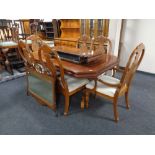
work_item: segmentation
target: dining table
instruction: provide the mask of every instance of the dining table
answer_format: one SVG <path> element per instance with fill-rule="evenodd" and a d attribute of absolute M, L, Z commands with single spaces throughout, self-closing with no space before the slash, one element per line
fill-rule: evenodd
<path fill-rule="evenodd" d="M 63 67 L 66 74 L 71 75 L 78 78 L 96 79 L 98 76 L 107 71 L 113 68 L 118 65 L 118 58 L 112 54 L 112 52 L 109 54 L 105 54 L 103 53 L 98 60 L 91 63 L 85 64 L 75 63 L 71 61 L 69 61 L 62 59 L 61 62 Z M 53 46 L 55 47 L 51 47 L 51 52 L 54 48 L 54 50 L 59 51 L 63 51 L 74 54 L 80 52 L 80 48 L 71 47 L 63 46 Z M 33 53 L 35 59 L 39 59 L 37 51 Z M 59 66 L 56 60 L 54 58 L 53 62 L 56 67 L 60 67 Z"/>

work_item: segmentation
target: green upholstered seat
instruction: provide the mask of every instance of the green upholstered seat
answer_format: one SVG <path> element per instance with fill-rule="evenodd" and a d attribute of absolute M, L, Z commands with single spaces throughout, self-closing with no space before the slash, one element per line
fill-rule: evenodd
<path fill-rule="evenodd" d="M 34 93 L 47 101 L 52 104 L 54 103 L 53 92 L 55 90 L 52 90 L 52 83 L 50 81 L 44 80 L 39 77 L 35 75 L 29 74 L 31 75 L 28 75 L 29 90 L 33 92 Z"/>
<path fill-rule="evenodd" d="M 28 44 L 32 44 L 32 40 L 27 40 L 27 43 L 26 40 L 22 40 L 23 42 Z"/>
<path fill-rule="evenodd" d="M 4 47 L 13 46 L 17 46 L 18 44 L 16 42 L 12 41 L 3 41 L 5 42 L 0 42 L 0 47 Z"/>

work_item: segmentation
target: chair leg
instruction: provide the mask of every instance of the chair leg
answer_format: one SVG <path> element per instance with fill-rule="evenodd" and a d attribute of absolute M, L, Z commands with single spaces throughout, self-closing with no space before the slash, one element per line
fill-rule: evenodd
<path fill-rule="evenodd" d="M 89 92 L 87 90 L 85 94 L 87 94 L 85 96 L 86 104 L 86 108 L 90 107 L 89 106 Z"/>
<path fill-rule="evenodd" d="M 112 77 L 115 77 L 116 71 L 115 69 L 112 69 Z"/>
<path fill-rule="evenodd" d="M 86 99 L 85 94 L 85 90 L 83 90 L 82 98 L 81 103 L 81 109 L 84 110 L 85 104 L 85 97 Z"/>
<path fill-rule="evenodd" d="M 119 118 L 117 108 L 117 100 L 119 99 L 115 98 L 113 102 L 113 105 L 114 117 L 115 122 L 118 122 Z"/>
<path fill-rule="evenodd" d="M 128 110 L 130 108 L 128 96 L 128 90 L 125 94 L 126 107 Z"/>
<path fill-rule="evenodd" d="M 65 98 L 65 102 L 64 115 L 67 116 L 68 115 L 69 107 L 69 95 L 66 95 Z"/>

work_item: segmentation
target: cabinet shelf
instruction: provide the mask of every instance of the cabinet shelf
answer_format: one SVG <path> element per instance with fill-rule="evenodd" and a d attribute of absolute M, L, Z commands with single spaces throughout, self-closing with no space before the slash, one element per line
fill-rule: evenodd
<path fill-rule="evenodd" d="M 61 28 L 61 34 L 60 38 L 55 38 L 55 43 L 56 47 L 58 45 L 70 46 L 74 46 L 75 47 L 77 43 L 77 41 L 80 36 L 80 19 L 62 19 L 60 20 L 61 22 L 60 30 Z"/>
<path fill-rule="evenodd" d="M 44 22 L 44 28 L 46 36 L 46 39 L 52 39 L 53 41 L 54 37 L 54 31 L 52 21 L 50 22 Z"/>

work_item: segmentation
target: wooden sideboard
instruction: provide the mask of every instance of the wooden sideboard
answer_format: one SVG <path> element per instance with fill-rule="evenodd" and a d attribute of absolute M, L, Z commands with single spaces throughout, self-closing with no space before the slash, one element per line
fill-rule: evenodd
<path fill-rule="evenodd" d="M 78 39 L 80 36 L 80 19 L 62 19 L 60 20 L 61 24 L 60 28 L 61 32 L 61 37 L 59 38 L 55 38 L 55 42 L 54 42 L 56 46 L 60 45 L 71 46 L 75 47 Z"/>
<path fill-rule="evenodd" d="M 108 37 L 109 29 L 109 20 L 107 19 L 61 19 L 61 27 L 60 25 L 61 32 L 61 36 L 59 38 L 55 38 L 54 40 L 55 46 L 64 45 L 62 46 L 67 46 L 76 47 L 78 39 L 84 34 L 85 34 L 91 38 L 94 38 L 100 35 L 102 35 L 106 37 Z"/>

